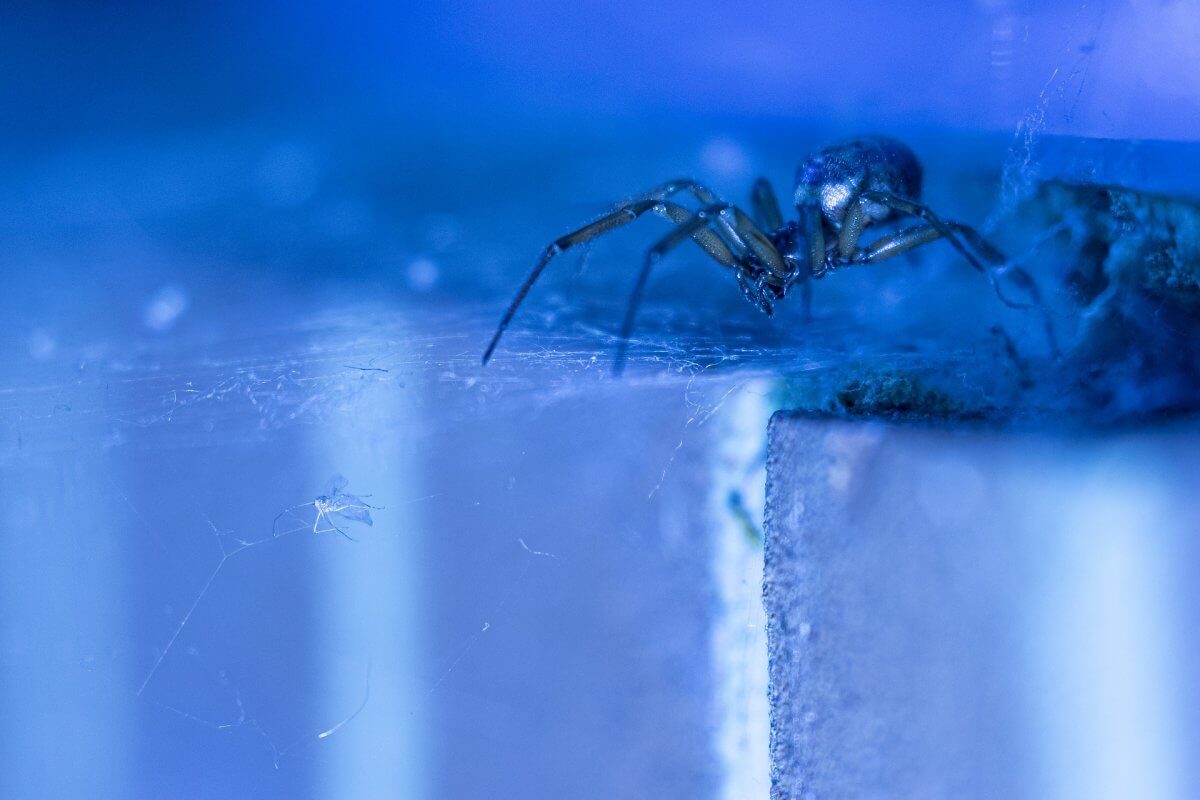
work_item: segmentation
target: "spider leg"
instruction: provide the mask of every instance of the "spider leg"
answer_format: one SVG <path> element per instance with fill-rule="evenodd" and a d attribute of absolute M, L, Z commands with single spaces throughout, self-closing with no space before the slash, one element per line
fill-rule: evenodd
<path fill-rule="evenodd" d="M 676 228 L 669 232 L 647 251 L 643 265 L 631 294 L 620 333 L 618 347 L 614 358 L 613 373 L 619 376 L 623 370 L 629 340 L 648 278 L 653 266 L 669 252 L 691 237 L 707 254 L 724 267 L 733 268 L 738 266 L 740 259 L 716 233 L 707 227 L 712 221 L 712 213 L 719 210 L 721 206 L 712 206 L 680 220 Z"/>
<path fill-rule="evenodd" d="M 782 227 L 784 223 L 778 200 L 770 183 L 766 178 L 762 177 L 755 181 L 751 191 L 751 207 L 754 219 L 761 228 L 774 231 Z"/>
<path fill-rule="evenodd" d="M 799 218 L 799 226 L 809 246 L 809 271 L 813 277 L 820 277 L 825 273 L 826 251 L 824 236 L 823 214 L 819 206 L 814 202 L 803 202 L 796 205 Z"/>
<path fill-rule="evenodd" d="M 535 282 L 553 258 L 573 246 L 590 241 L 604 234 L 633 221 L 648 211 L 670 219 L 690 216 L 691 212 L 679 205 L 657 198 L 649 198 L 628 203 L 584 226 L 556 240 L 546 247 L 504 314 L 482 358 L 482 364 L 487 364 L 504 332 Z"/>
<path fill-rule="evenodd" d="M 689 192 L 705 205 L 704 211 L 712 214 L 716 227 L 734 246 L 753 251 L 770 271 L 781 277 L 788 273 L 783 261 L 764 233 L 763 228 L 774 229 L 753 220 L 737 207 L 721 199 L 714 191 L 692 179 L 680 178 L 662 184 L 643 195 L 638 199 L 664 199 L 683 190 Z M 778 204 L 769 183 L 763 178 L 755 184 L 755 191 L 761 194 L 764 185 L 769 201 L 763 196 L 764 202 L 773 202 L 776 214 L 780 221 L 776 228 L 782 225 L 782 216 L 778 211 Z"/>
<path fill-rule="evenodd" d="M 848 205 L 839 234 L 837 248 L 838 256 L 843 262 L 864 263 L 886 259 L 942 237 L 941 230 L 930 224 L 912 226 L 882 237 L 865 249 L 860 249 L 858 244 L 867 222 L 862 196 L 858 196 Z M 955 227 L 958 223 L 946 222 L 946 226 Z M 981 243 L 982 238 L 977 236 Z"/>
<path fill-rule="evenodd" d="M 855 263 L 872 263 L 894 257 L 914 248 L 931 242 L 941 238 L 942 234 L 932 226 L 924 224 L 903 229 L 894 233 L 880 238 L 864 249 L 854 251 L 851 257 Z"/>
<path fill-rule="evenodd" d="M 716 230 L 725 237 L 726 243 L 736 248 L 748 249 L 745 232 L 739 230 L 737 223 L 722 212 L 736 207 L 720 198 L 714 191 L 690 178 L 678 178 L 664 183 L 644 194 L 638 199 L 664 199 L 682 191 L 687 191 L 704 204 L 704 212 L 711 216 Z M 745 216 L 739 209 L 738 214 Z"/>
<path fill-rule="evenodd" d="M 811 274 L 800 276 L 801 299 L 803 314 L 803 319 L 807 322 L 812 321 L 812 301 L 813 295 Z"/>
<path fill-rule="evenodd" d="M 799 276 L 802 286 L 802 295 L 805 320 L 811 320 L 812 292 L 812 280 L 824 276 L 827 270 L 823 212 L 815 202 L 805 202 L 797 205 L 801 229 L 808 244 L 808 271 Z"/>
<path fill-rule="evenodd" d="M 775 285 L 785 286 L 796 276 L 767 236 L 751 218 L 737 206 L 729 205 L 718 212 L 724 218 L 730 215 L 733 219 L 732 226 L 734 231 L 746 247 L 757 259 L 768 274 L 767 281 Z"/>
<path fill-rule="evenodd" d="M 782 256 L 755 222 L 738 207 L 719 202 L 680 219 L 674 209 L 670 209 L 672 219 L 679 225 L 649 249 L 630 298 L 614 361 L 614 374 L 619 375 L 623 369 L 629 339 L 649 274 L 655 264 L 670 251 L 690 237 L 721 265 L 734 269 L 740 286 L 746 297 L 769 316 L 772 312 L 771 300 L 764 292 L 764 284 L 786 287 L 794 277 Z M 729 238 L 733 248 L 706 226 L 712 223 L 721 223 L 719 230 Z M 751 255 L 756 259 L 752 268 Z"/>
<path fill-rule="evenodd" d="M 714 191 L 690 178 L 678 178 L 665 182 L 641 195 L 635 196 L 634 200 L 651 199 L 666 199 L 682 191 L 686 191 L 690 193 L 705 206 L 709 206 L 722 202 Z"/>
<path fill-rule="evenodd" d="M 770 316 L 772 303 L 762 293 L 764 285 L 787 289 L 797 276 L 771 241 L 755 222 L 743 211 L 735 205 L 722 203 L 705 209 L 704 213 L 711 214 L 723 233 L 740 253 L 738 268 L 739 281 L 745 291 L 750 288 L 758 296 L 750 299 Z M 747 282 L 751 275 L 755 278 L 755 282 Z"/>
<path fill-rule="evenodd" d="M 777 231 L 784 226 L 784 221 L 778 200 L 771 184 L 767 178 L 761 177 L 753 185 L 751 195 L 751 205 L 755 220 L 763 229 Z M 816 271 L 815 262 L 797 277 L 800 284 L 804 320 L 812 320 L 812 274 Z M 823 235 L 819 245 L 822 262 L 824 258 Z M 818 236 L 822 235 L 818 223 Z"/>
<path fill-rule="evenodd" d="M 890 257 L 943 237 L 978 271 L 986 275 L 1000 301 L 1011 308 L 1022 310 L 1037 310 L 1042 314 L 1047 340 L 1056 357 L 1059 351 L 1050 313 L 1043 303 L 1036 283 L 1028 272 L 1019 266 L 1005 265 L 1005 256 L 974 229 L 962 223 L 941 219 L 930 209 L 922 204 L 883 192 L 865 191 L 861 196 L 865 200 L 882 204 L 900 213 L 916 217 L 924 221 L 927 225 L 905 229 L 875 242 L 854 259 L 858 264 Z M 1014 301 L 1005 295 L 998 281 L 999 276 L 1007 276 L 1030 297 L 1033 302 L 1025 303 Z M 962 240 L 970 244 L 989 264 L 982 264 Z"/>
<path fill-rule="evenodd" d="M 743 258 L 737 273 L 740 288 L 745 296 L 768 316 L 772 316 L 774 298 L 766 293 L 767 286 L 784 293 L 796 281 L 801 282 L 805 319 L 811 319 L 811 278 L 824 274 L 824 248 L 820 211 L 814 207 L 816 233 L 809 237 L 813 255 L 820 249 L 820 259 L 812 262 L 822 266 L 819 272 L 815 266 L 798 270 L 788 263 L 769 238 L 752 219 L 736 206 L 728 205 L 720 209 L 719 218 L 727 235 L 743 250 Z M 800 206 L 800 210 L 803 221 L 805 206 Z M 754 256 L 755 263 L 751 264 L 750 255 Z"/>
<path fill-rule="evenodd" d="M 1039 292 L 1031 275 L 1021 267 L 1004 267 L 1005 256 L 971 227 L 961 223 L 941 220 L 927 206 L 882 192 L 867 191 L 863 193 L 864 199 L 882 204 L 902 213 L 918 217 L 936 229 L 977 270 L 988 275 L 999 298 L 1008 306 L 1025 310 L 1043 307 Z M 997 275 L 1009 276 L 1018 286 L 1028 292 L 1032 299 L 1033 303 L 1018 303 L 1005 296 L 996 281 Z M 963 242 L 964 239 L 988 261 L 988 266 L 981 263 Z"/>
<path fill-rule="evenodd" d="M 962 233 L 969 228 L 959 223 L 943 221 L 925 205 L 884 192 L 869 190 L 863 192 L 861 196 L 866 201 L 883 205 L 897 212 L 920 219 L 938 230 L 957 251 L 979 272 L 986 273 L 989 269 L 970 250 L 959 237 L 969 238 L 975 246 L 984 241 L 981 236 L 972 231 L 972 235 Z M 991 244 L 980 250 L 990 262 L 1003 262 L 1003 256 Z"/>
<path fill-rule="evenodd" d="M 850 259 L 855 253 L 858 241 L 861 236 L 867 220 L 864 207 L 860 198 L 856 197 L 848 204 L 837 239 L 837 252 L 840 259 Z"/>
<path fill-rule="evenodd" d="M 743 258 L 735 273 L 742 293 L 747 299 L 769 317 L 773 315 L 774 302 L 783 295 L 797 278 L 807 278 L 791 267 L 768 238 L 747 215 L 735 206 L 722 210 L 722 217 L 727 227 L 743 249 Z"/>

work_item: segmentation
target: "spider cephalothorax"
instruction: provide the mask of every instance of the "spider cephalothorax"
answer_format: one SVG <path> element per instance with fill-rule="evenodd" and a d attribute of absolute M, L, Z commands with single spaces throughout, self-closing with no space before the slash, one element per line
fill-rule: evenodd
<path fill-rule="evenodd" d="M 649 250 L 630 299 L 614 367 L 619 373 L 640 300 L 651 268 L 667 252 L 690 238 L 719 264 L 733 271 L 744 296 L 769 316 L 775 304 L 799 284 L 807 310 L 811 295 L 811 281 L 841 267 L 881 261 L 943 237 L 976 269 L 994 281 L 1005 260 L 1002 254 L 970 226 L 940 218 L 919 202 L 923 171 L 914 153 L 901 142 L 884 136 L 867 136 L 830 145 L 807 158 L 797 170 L 794 201 L 799 220 L 785 221 L 772 186 L 764 177 L 755 182 L 751 194 L 750 215 L 692 179 L 675 179 L 625 202 L 589 224 L 550 243 L 509 306 L 482 358 L 485 365 L 519 306 L 549 261 L 561 252 L 629 223 L 648 211 L 676 225 Z M 907 216 L 918 223 L 881 236 L 865 246 L 859 241 L 867 226 Z M 1019 267 L 1007 267 L 1006 272 L 1038 302 L 1033 280 Z M 668 199 L 685 190 L 696 198 L 702 207 L 692 210 Z M 1029 307 L 1009 301 L 996 288 L 1001 300 L 1012 307 Z"/>

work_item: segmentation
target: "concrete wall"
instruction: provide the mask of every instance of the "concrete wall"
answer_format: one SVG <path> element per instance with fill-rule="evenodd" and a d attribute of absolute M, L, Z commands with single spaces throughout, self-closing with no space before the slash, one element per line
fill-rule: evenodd
<path fill-rule="evenodd" d="M 1056 436 L 846 423 L 781 414 L 771 424 L 764 586 L 770 653 L 773 798 L 965 797 L 1193 798 L 1200 787 L 1193 764 L 1200 713 L 1193 677 L 1200 665 L 1192 631 L 1200 613 L 1195 587 L 1199 508 L 1194 495 L 1200 464 L 1200 440 L 1194 429 Z"/>

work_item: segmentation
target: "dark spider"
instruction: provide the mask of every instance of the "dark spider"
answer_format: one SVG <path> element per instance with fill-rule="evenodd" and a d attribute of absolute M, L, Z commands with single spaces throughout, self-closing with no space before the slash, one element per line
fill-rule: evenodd
<path fill-rule="evenodd" d="M 752 217 L 692 179 L 675 179 L 628 201 L 593 222 L 552 242 L 544 251 L 504 315 L 481 360 L 486 366 L 512 317 L 547 264 L 559 253 L 625 225 L 648 211 L 677 225 L 649 250 L 632 293 L 621 332 L 613 372 L 620 373 L 640 300 L 652 266 L 673 248 L 690 238 L 718 263 L 733 270 L 744 297 L 770 317 L 775 305 L 796 285 L 800 285 L 807 315 L 811 302 L 811 281 L 839 268 L 882 261 L 943 237 L 977 270 L 987 275 L 1002 302 L 1014 308 L 1039 307 L 1040 299 L 1031 276 L 1019 267 L 1005 265 L 1005 256 L 971 227 L 941 218 L 919 202 L 923 171 L 914 153 L 900 141 L 881 136 L 867 136 L 828 146 L 805 160 L 797 170 L 794 199 L 799 221 L 784 221 L 777 198 L 767 178 L 758 179 L 751 190 Z M 863 248 L 858 241 L 867 226 L 903 216 L 915 217 L 920 223 L 883 236 Z M 996 278 L 1003 272 L 1033 297 L 1033 304 L 1015 303 L 1001 294 Z M 680 191 L 690 192 L 703 206 L 696 212 L 667 199 Z"/>

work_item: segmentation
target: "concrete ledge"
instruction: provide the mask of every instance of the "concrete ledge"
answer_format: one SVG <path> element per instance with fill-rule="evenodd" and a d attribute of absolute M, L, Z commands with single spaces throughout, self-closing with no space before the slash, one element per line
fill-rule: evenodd
<path fill-rule="evenodd" d="M 1200 438 L 1193 429 L 1085 437 L 966 431 L 824 420 L 782 413 L 772 420 L 768 472 L 764 597 L 768 618 L 773 798 L 1194 797 L 1200 787 L 1192 757 L 1200 740 L 1200 693 L 1193 686 L 1200 664 L 1192 632 L 1200 618 L 1199 500 Z"/>

